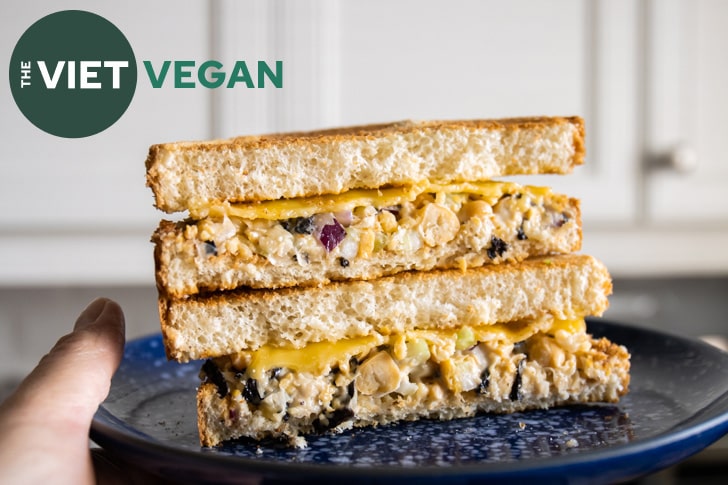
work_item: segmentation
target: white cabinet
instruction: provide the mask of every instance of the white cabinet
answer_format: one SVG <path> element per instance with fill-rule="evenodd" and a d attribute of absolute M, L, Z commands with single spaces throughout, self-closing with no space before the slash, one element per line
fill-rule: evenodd
<path fill-rule="evenodd" d="M 270 95 L 261 118 L 273 107 L 278 116 L 267 116 L 265 130 L 273 131 L 407 119 L 494 117 L 542 114 L 584 116 L 587 128 L 587 164 L 566 177 L 522 177 L 521 182 L 547 184 L 582 199 L 585 233 L 584 250 L 602 258 L 616 275 L 728 272 L 728 204 L 723 203 L 727 165 L 719 149 L 728 109 L 722 81 L 728 74 L 722 51 L 728 43 L 728 33 L 723 28 L 727 4 L 718 2 L 605 0 L 539 1 L 375 1 L 363 2 L 316 2 L 314 8 L 286 1 L 266 10 L 265 36 L 276 40 L 268 47 L 275 57 L 296 60 L 288 79 L 296 96 Z M 697 154 L 698 166 L 693 173 L 682 174 L 670 169 L 652 170 L 649 161 L 683 143 Z M 246 104 L 237 93 L 226 93 L 225 109 L 240 112 Z M 245 123 L 220 123 L 221 135 L 236 134 Z M 231 27 L 233 15 L 224 20 L 223 29 Z M 240 3 L 228 2 L 240 11 Z"/>
<path fill-rule="evenodd" d="M 637 45 L 641 53 L 639 123 L 641 138 L 639 156 L 629 162 L 635 169 L 634 176 L 637 180 L 637 218 L 633 224 L 612 228 L 597 228 L 595 242 L 615 269 L 624 274 L 707 273 L 724 274 L 728 272 L 728 205 L 725 194 L 728 189 L 728 154 L 723 146 L 728 126 L 728 64 L 725 53 L 728 42 L 728 3 L 718 0 L 653 0 L 640 3 L 641 42 Z M 656 159 L 678 155 L 683 150 L 683 167 L 650 167 Z M 684 158 L 692 160 L 685 167 Z"/>
<path fill-rule="evenodd" d="M 0 133 L 4 148 L 0 158 L 0 284 L 107 283 L 152 284 L 151 233 L 162 215 L 152 208 L 152 195 L 144 185 L 144 160 L 148 146 L 156 142 L 411 119 L 497 117 L 533 115 L 582 115 L 587 123 L 587 162 L 572 175 L 522 178 L 522 182 L 546 184 L 582 199 L 586 250 L 604 259 L 615 275 L 728 272 L 728 205 L 723 194 L 728 167 L 721 141 L 728 130 L 727 67 L 724 51 L 728 43 L 728 3 L 717 0 L 633 0 L 405 1 L 251 1 L 220 0 L 209 2 L 167 0 L 162 2 L 76 2 L 73 6 L 103 14 L 125 33 L 140 60 L 195 59 L 284 61 L 284 86 L 280 89 L 152 89 L 142 69 L 134 101 L 120 121 L 102 134 L 83 140 L 63 140 L 44 134 L 28 123 L 14 106 L 7 83 L 0 83 L 0 96 L 6 109 L 0 111 Z M 1 65 L 7 65 L 12 47 L 29 24 L 60 7 L 51 2 L 0 6 Z M 679 143 L 686 143 L 697 155 L 697 168 L 689 174 L 645 169 L 645 161 Z"/>
<path fill-rule="evenodd" d="M 0 156 L 0 285 L 95 284 L 153 283 L 152 247 L 149 238 L 162 214 L 154 209 L 151 192 L 145 186 L 144 161 L 150 144 L 165 141 L 210 137 L 210 94 L 205 90 L 154 89 L 142 77 L 141 60 L 151 60 L 157 65 L 166 59 L 207 59 L 209 55 L 210 10 L 205 3 L 192 0 L 165 0 L 152 2 L 77 1 L 71 7 L 59 2 L 3 2 L 0 6 L 0 65 L 6 70 L 15 43 L 29 26 L 44 16 L 64 8 L 76 8 L 98 13 L 112 22 L 125 34 L 135 53 L 141 71 L 133 102 L 117 123 L 100 134 L 85 139 L 63 139 L 42 132 L 25 119 L 13 101 L 7 80 L 0 82 L 0 138 L 2 145 Z"/>

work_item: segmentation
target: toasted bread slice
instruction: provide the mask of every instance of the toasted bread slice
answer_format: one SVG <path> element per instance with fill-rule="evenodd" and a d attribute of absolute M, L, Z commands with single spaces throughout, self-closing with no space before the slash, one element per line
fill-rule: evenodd
<path fill-rule="evenodd" d="M 576 117 L 538 117 L 495 120 L 405 122 L 300 133 L 244 137 L 206 142 L 184 142 L 153 145 L 146 160 L 147 184 L 154 192 L 157 207 L 166 212 L 177 212 L 222 202 L 250 202 L 326 194 L 336 194 L 352 189 L 412 184 L 427 180 L 440 183 L 486 180 L 505 175 L 545 173 L 570 173 L 574 166 L 584 163 L 584 120 Z"/>
<path fill-rule="evenodd" d="M 317 288 L 287 288 L 276 290 L 241 290 L 175 300 L 163 294 L 159 298 L 162 331 L 168 357 L 181 361 L 228 355 L 246 349 L 252 350 L 268 345 L 302 348 L 311 343 L 366 336 L 376 333 L 392 333 L 418 329 L 453 329 L 465 325 L 485 325 L 537 317 L 548 314 L 563 319 L 601 314 L 606 310 L 612 286 L 610 276 L 602 263 L 587 255 L 568 254 L 531 259 L 518 263 L 486 266 L 465 270 L 438 270 L 427 272 L 408 272 L 367 281 L 336 282 Z"/>

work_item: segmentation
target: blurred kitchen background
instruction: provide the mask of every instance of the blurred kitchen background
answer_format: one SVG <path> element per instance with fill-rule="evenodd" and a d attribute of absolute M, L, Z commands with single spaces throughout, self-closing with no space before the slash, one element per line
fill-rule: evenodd
<path fill-rule="evenodd" d="M 98 294 L 116 298 L 126 310 L 128 338 L 159 331 L 150 234 L 164 215 L 154 209 L 151 191 L 145 187 L 144 159 L 151 143 L 410 119 L 502 117 L 536 115 L 582 115 L 587 122 L 587 164 L 568 177 L 531 177 L 528 183 L 547 184 L 582 199 L 585 250 L 606 262 L 616 281 L 608 318 L 694 337 L 711 336 L 719 345 L 728 335 L 728 152 L 724 146 L 728 129 L 728 2 L 718 0 L 402 1 L 179 1 L 49 1 L 5 2 L 0 7 L 0 66 L 7 66 L 15 43 L 30 24 L 59 9 L 83 9 L 98 13 L 114 23 L 128 38 L 138 59 L 139 79 L 134 100 L 122 118 L 108 130 L 87 139 L 60 139 L 32 127 L 15 106 L 7 82 L 0 83 L 0 352 L 0 380 L 8 385 L 27 372 L 61 335 L 69 330 L 77 314 Z M 158 68 L 164 60 L 195 60 L 198 64 L 209 59 L 221 60 L 229 72 L 235 60 L 284 62 L 284 88 L 190 89 L 152 88 L 140 62 L 150 60 Z M 720 444 L 690 461 L 725 468 L 725 444 L 717 466 L 710 458 Z M 674 470 L 659 475 L 659 484 L 678 479 Z"/>

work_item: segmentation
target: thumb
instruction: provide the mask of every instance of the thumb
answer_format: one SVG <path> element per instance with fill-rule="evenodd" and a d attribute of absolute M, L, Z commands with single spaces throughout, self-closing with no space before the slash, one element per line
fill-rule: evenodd
<path fill-rule="evenodd" d="M 123 352 L 125 325 L 123 313 L 118 304 L 109 299 L 99 298 L 91 303 L 79 316 L 71 333 L 61 337 L 49 353 L 42 358 L 38 365 L 21 384 L 14 395 L 4 403 L 13 407 L 17 419 L 37 422 L 39 416 L 54 416 L 56 422 L 77 423 L 87 428 L 98 406 L 108 394 L 111 378 L 120 362 Z"/>
<path fill-rule="evenodd" d="M 97 299 L 84 310 L 76 321 L 73 332 L 61 338 L 20 385 L 17 390 L 0 405 L 0 482 L 15 483 L 92 483 L 94 475 L 88 445 L 88 431 L 95 411 L 108 393 L 111 378 L 119 364 L 123 353 L 124 337 L 124 316 L 118 304 L 108 299 Z"/>

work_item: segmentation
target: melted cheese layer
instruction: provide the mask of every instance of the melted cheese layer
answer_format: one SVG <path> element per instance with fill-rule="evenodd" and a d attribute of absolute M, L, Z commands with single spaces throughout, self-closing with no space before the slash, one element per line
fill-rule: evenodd
<path fill-rule="evenodd" d="M 497 341 L 512 344 L 523 341 L 539 332 L 548 333 L 564 331 L 570 334 L 585 332 L 586 326 L 583 318 L 572 320 L 540 320 L 505 323 L 473 327 L 464 326 L 458 329 L 438 330 L 415 330 L 402 335 L 374 335 L 330 342 L 319 342 L 310 344 L 301 349 L 265 346 L 255 351 L 244 351 L 230 357 L 233 362 L 247 362 L 247 370 L 250 377 L 258 379 L 271 369 L 281 368 L 318 375 L 325 373 L 336 366 L 347 363 L 353 357 L 366 355 L 374 348 L 383 345 L 393 345 L 424 340 L 437 363 L 439 354 L 444 360 L 455 349 L 461 350 L 480 342 Z"/>
<path fill-rule="evenodd" d="M 190 208 L 190 216 L 195 219 L 201 219 L 205 217 L 237 217 L 243 219 L 283 220 L 299 217 L 308 217 L 315 214 L 351 210 L 357 207 L 371 206 L 377 208 L 389 207 L 415 200 L 422 193 L 469 194 L 481 196 L 487 202 L 492 205 L 505 194 L 520 191 L 536 196 L 546 196 L 552 192 L 548 187 L 520 186 L 514 183 L 494 181 L 470 182 L 451 184 L 432 184 L 426 181 L 415 185 L 377 189 L 356 189 L 333 195 L 332 194 L 292 199 L 284 199 L 251 203 L 228 203 Z"/>

